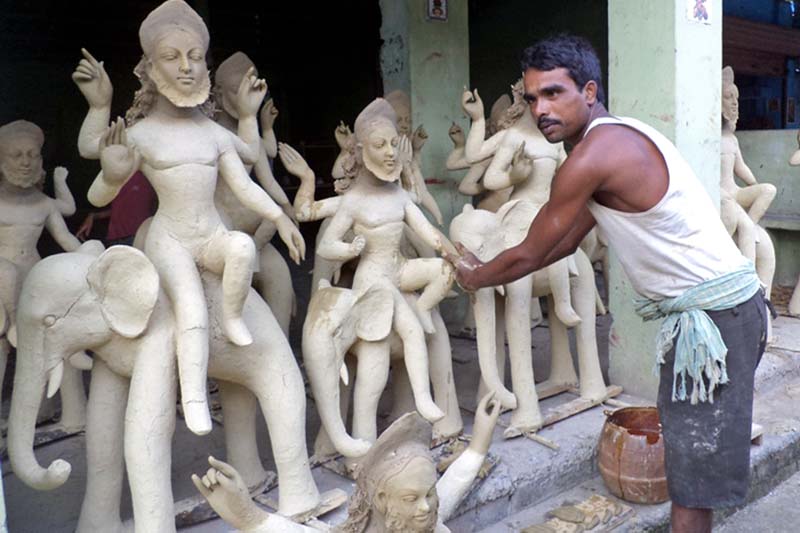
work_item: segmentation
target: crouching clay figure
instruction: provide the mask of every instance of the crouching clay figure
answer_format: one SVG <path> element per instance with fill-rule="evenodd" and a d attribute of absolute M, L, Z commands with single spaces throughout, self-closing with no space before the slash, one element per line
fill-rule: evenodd
<path fill-rule="evenodd" d="M 87 457 L 87 485 L 77 530 L 81 533 L 124 531 L 119 515 L 125 467 L 130 486 L 136 532 L 175 532 L 171 471 L 172 439 L 176 421 L 177 374 L 174 338 L 179 332 L 173 306 L 161 288 L 155 267 L 145 255 L 130 246 L 113 246 L 101 254 L 89 252 L 90 241 L 77 253 L 60 254 L 46 258 L 33 267 L 23 287 L 18 315 L 19 351 L 9 428 L 9 456 L 14 473 L 27 485 L 38 490 L 52 490 L 65 483 L 72 467 L 59 458 L 43 469 L 32 450 L 35 416 L 44 390 L 57 391 L 67 356 L 81 349 L 91 349 L 95 354 L 89 399 L 86 435 Z M 247 487 L 266 477 L 255 446 L 254 412 L 257 398 L 268 426 L 280 489 L 279 511 L 287 517 L 315 509 L 321 498 L 311 474 L 306 445 L 305 424 L 305 393 L 302 378 L 290 347 L 267 304 L 250 288 L 242 313 L 247 323 L 254 324 L 252 344 L 242 347 L 229 343 L 222 331 L 224 316 L 224 287 L 218 276 L 205 272 L 202 278 L 210 321 L 211 356 L 207 373 L 219 382 L 224 411 L 228 457 L 244 474 Z"/>
<path fill-rule="evenodd" d="M 538 429 L 543 421 L 534 384 L 528 307 L 532 296 L 548 296 L 548 307 L 553 306 L 552 287 L 549 276 L 543 271 L 538 271 L 505 286 L 504 317 L 501 310 L 495 310 L 495 288 L 480 289 L 474 294 L 473 309 L 477 326 L 478 352 L 482 378 L 489 389 L 505 407 L 513 409 L 510 426 L 506 433 L 509 437 Z M 484 261 L 489 260 L 504 250 L 522 241 L 527 233 L 530 222 L 538 207 L 522 200 L 511 200 L 496 213 L 465 206 L 461 214 L 454 218 L 450 227 L 451 238 Z M 584 252 L 579 248 L 573 256 L 578 275 L 572 279 L 572 303 L 581 320 L 575 328 L 580 372 L 580 393 L 583 398 L 599 400 L 607 394 L 599 362 L 595 324 L 595 288 L 594 271 Z M 551 334 L 551 373 L 547 383 L 556 386 L 578 383 L 572 361 L 566 325 L 558 312 L 552 313 L 549 327 Z M 513 394 L 504 387 L 502 369 L 506 366 L 502 334 L 506 329 L 510 353 Z"/>
<path fill-rule="evenodd" d="M 206 395 L 206 371 L 208 359 L 208 319 L 199 268 L 221 275 L 224 298 L 222 327 L 228 340 L 243 347 L 252 342 L 251 329 L 242 318 L 242 309 L 249 291 L 256 258 L 253 241 L 247 234 L 226 230 L 213 201 L 218 175 L 224 179 L 244 206 L 276 224 L 279 233 L 295 259 L 305 254 L 302 237 L 291 220 L 248 175 L 239 154 L 249 163 L 257 161 L 260 145 L 256 118 L 267 84 L 251 75 L 245 76 L 237 94 L 240 139 L 206 116 L 202 105 L 209 99 L 210 83 L 205 57 L 210 40 L 204 21 L 182 0 L 168 0 L 148 15 L 138 32 L 144 55 L 135 71 L 143 84 L 128 114 L 129 128 L 120 119 L 87 152 L 100 154 L 102 170 L 88 192 L 90 202 L 99 207 L 109 204 L 135 170 L 141 170 L 158 194 L 159 206 L 149 228 L 144 246 L 146 255 L 153 261 L 177 316 L 176 340 L 182 404 L 188 428 L 199 435 L 212 430 Z M 73 76 L 85 94 L 95 94 L 106 77 L 102 65 L 87 54 Z"/>
<path fill-rule="evenodd" d="M 380 436 L 357 470 L 356 491 L 350 501 L 347 520 L 333 529 L 339 533 L 446 533 L 450 531 L 444 524 L 453 514 L 475 479 L 486 456 L 500 409 L 499 402 L 490 406 L 492 396 L 485 396 L 479 404 L 476 413 L 472 439 L 466 451 L 453 462 L 441 478 L 437 480 L 436 465 L 430 455 L 431 426 L 415 413 L 408 413 L 397 420 Z M 283 523 L 280 517 L 265 512 L 254 504 L 235 469 L 210 457 L 211 469 L 201 478 L 193 476 L 195 485 L 221 517 L 240 531 L 247 533 L 312 532 L 310 528 L 301 529 L 295 525 Z"/>
<path fill-rule="evenodd" d="M 69 231 L 62 215 L 63 208 L 67 206 L 41 192 L 37 186 L 44 178 L 41 151 L 44 141 L 44 134 L 38 126 L 25 120 L 18 120 L 0 127 L 0 305 L 6 324 L 4 328 L 0 328 L 0 383 L 3 382 L 7 360 L 16 331 L 15 320 L 20 291 L 24 280 L 31 268 L 41 259 L 37 250 L 37 242 L 45 227 L 54 239 L 64 250 L 72 251 L 80 247 L 80 242 Z M 67 364 L 64 376 L 64 388 L 62 392 L 62 414 L 60 425 L 69 430 L 80 429 L 85 423 L 85 395 L 79 371 Z M 66 186 L 67 169 L 57 166 L 53 174 L 56 189 L 64 200 L 71 197 Z"/>

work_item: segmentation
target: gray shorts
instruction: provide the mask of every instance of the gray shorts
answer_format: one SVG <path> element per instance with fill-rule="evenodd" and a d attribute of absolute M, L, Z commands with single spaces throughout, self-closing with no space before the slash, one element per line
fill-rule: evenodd
<path fill-rule="evenodd" d="M 674 347 L 667 355 L 661 368 L 658 398 L 658 406 L 665 444 L 665 463 L 669 494 L 673 502 L 687 508 L 711 508 L 735 506 L 744 503 L 749 485 L 750 465 L 750 441 L 755 370 L 762 356 L 766 342 L 767 312 L 762 292 L 760 291 L 749 300 L 729 310 L 707 312 L 717 326 L 728 349 L 726 361 L 729 382 L 715 390 L 713 403 L 703 402 L 692 405 L 687 401 L 672 402 Z M 692 384 L 687 377 L 687 390 Z"/>

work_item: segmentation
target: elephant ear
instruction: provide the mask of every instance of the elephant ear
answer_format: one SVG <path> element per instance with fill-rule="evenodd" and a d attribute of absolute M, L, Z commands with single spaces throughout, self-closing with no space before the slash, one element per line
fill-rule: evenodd
<path fill-rule="evenodd" d="M 111 329 L 126 338 L 135 338 L 145 330 L 157 300 L 159 292 L 159 277 L 150 260 L 140 251 L 130 246 L 113 246 L 103 253 L 91 265 L 87 275 L 87 281 L 100 306 L 102 314 Z"/>
<path fill-rule="evenodd" d="M 538 212 L 539 208 L 532 203 L 524 200 L 513 200 L 503 205 L 497 212 L 497 216 L 500 220 L 504 231 L 505 244 L 506 248 L 518 245 L 523 241 L 533 220 Z"/>
<path fill-rule="evenodd" d="M 355 331 L 358 338 L 367 341 L 379 341 L 384 339 L 390 334 L 394 310 L 394 295 L 391 290 L 379 287 L 372 287 L 356 300 L 351 312 L 350 317 L 354 322 Z"/>

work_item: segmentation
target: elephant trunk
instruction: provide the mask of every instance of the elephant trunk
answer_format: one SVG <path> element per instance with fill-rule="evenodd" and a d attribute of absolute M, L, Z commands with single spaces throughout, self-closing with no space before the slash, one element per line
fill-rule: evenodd
<path fill-rule="evenodd" d="M 46 382 L 49 381 L 48 394 L 52 395 L 57 391 L 63 366 L 63 359 L 45 358 L 41 350 L 31 349 L 34 342 L 22 327 L 19 333 L 16 370 L 12 395 L 8 432 L 8 452 L 13 471 L 25 484 L 37 490 L 50 490 L 60 487 L 69 477 L 71 470 L 71 464 L 58 458 L 45 469 L 38 462 L 33 451 L 36 418 L 41 404 Z M 47 369 L 46 361 L 59 361 L 53 368 Z M 34 338 L 41 340 L 43 336 L 34 334 Z"/>
<path fill-rule="evenodd" d="M 506 388 L 499 376 L 497 359 L 496 326 L 496 321 L 494 288 L 489 287 L 478 290 L 474 296 L 474 315 L 477 326 L 476 330 L 479 361 L 482 379 L 490 391 L 494 391 L 495 399 L 499 401 L 504 408 L 515 409 L 517 405 L 516 396 Z"/>
<path fill-rule="evenodd" d="M 320 419 L 331 441 L 338 452 L 347 457 L 359 457 L 364 455 L 370 447 L 370 443 L 360 439 L 354 439 L 347 433 L 340 409 L 340 396 L 339 379 L 344 357 L 344 351 L 337 353 L 336 347 L 329 334 L 326 339 L 317 339 L 315 335 L 304 332 L 303 351 L 305 367 L 311 386 Z"/>

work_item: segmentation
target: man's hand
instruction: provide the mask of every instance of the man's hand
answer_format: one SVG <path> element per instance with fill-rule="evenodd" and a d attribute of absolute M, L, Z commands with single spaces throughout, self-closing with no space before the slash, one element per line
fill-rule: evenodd
<path fill-rule="evenodd" d="M 341 121 L 337 127 L 334 132 L 334 134 L 337 144 L 341 150 L 346 149 L 348 139 L 353 135 L 348 125 Z"/>
<path fill-rule="evenodd" d="M 76 238 L 83 242 L 88 238 L 91 233 L 93 227 L 94 217 L 94 213 L 89 213 L 79 227 L 75 234 Z"/>
<path fill-rule="evenodd" d="M 113 88 L 102 62 L 98 62 L 87 50 L 82 48 L 81 51 L 84 57 L 79 63 L 72 75 L 73 80 L 92 108 L 99 108 L 110 107 L 113 92 Z"/>
<path fill-rule="evenodd" d="M 264 79 L 260 79 L 255 76 L 255 67 L 250 67 L 241 82 L 237 91 L 235 106 L 240 118 L 249 117 L 255 117 L 267 91 L 267 85 Z"/>
<path fill-rule="evenodd" d="M 455 148 L 460 148 L 465 146 L 466 142 L 466 138 L 464 133 L 461 127 L 457 124 L 454 121 L 448 132 L 449 135 L 453 143 Z"/>
<path fill-rule="evenodd" d="M 286 245 L 292 259 L 296 264 L 300 264 L 301 260 L 305 259 L 306 246 L 303 238 L 297 227 L 292 220 L 287 215 L 282 213 L 274 222 L 277 228 L 279 234 L 282 240 Z"/>
<path fill-rule="evenodd" d="M 494 399 L 494 392 L 489 392 L 480 401 L 476 409 L 473 427 L 473 433 L 469 448 L 482 455 L 487 455 L 493 432 L 501 410 L 501 404 Z"/>
<path fill-rule="evenodd" d="M 202 478 L 193 473 L 192 480 L 196 488 L 208 501 L 211 506 L 223 520 L 234 526 L 238 530 L 245 530 L 252 529 L 260 525 L 264 517 L 264 513 L 253 502 L 243 480 L 237 471 L 230 465 L 209 456 L 208 460 L 211 467 Z"/>
<path fill-rule="evenodd" d="M 515 151 L 513 155 L 509 176 L 512 183 L 517 184 L 527 180 L 531 173 L 533 168 L 533 160 L 525 154 L 525 141 L 523 141 Z"/>
<path fill-rule="evenodd" d="M 128 146 L 124 119 L 118 117 L 117 121 L 113 122 L 100 138 L 100 158 L 104 181 L 110 184 L 118 185 L 123 183 L 140 167 L 141 155 L 135 148 Z"/>
<path fill-rule="evenodd" d="M 453 244 L 459 254 L 455 256 L 448 253 L 443 254 L 443 257 L 454 266 L 456 275 L 456 281 L 465 291 L 472 292 L 480 288 L 476 282 L 475 270 L 484 264 L 482 261 L 464 247 L 459 241 Z"/>
<path fill-rule="evenodd" d="M 428 135 L 422 124 L 412 133 L 411 141 L 414 154 L 417 153 L 422 149 L 428 138 Z"/>
<path fill-rule="evenodd" d="M 484 118 L 484 106 L 482 101 L 479 96 L 477 89 L 471 92 L 466 87 L 462 95 L 462 107 L 472 121 L 475 121 Z"/>
<path fill-rule="evenodd" d="M 263 131 L 273 129 L 274 123 L 279 113 L 278 109 L 275 106 L 272 98 L 271 98 L 265 102 L 260 111 L 260 124 Z"/>
<path fill-rule="evenodd" d="M 298 152 L 289 145 L 285 143 L 279 143 L 278 148 L 279 157 L 286 170 L 297 177 L 302 181 L 309 179 L 314 179 L 314 174 L 305 160 Z"/>

